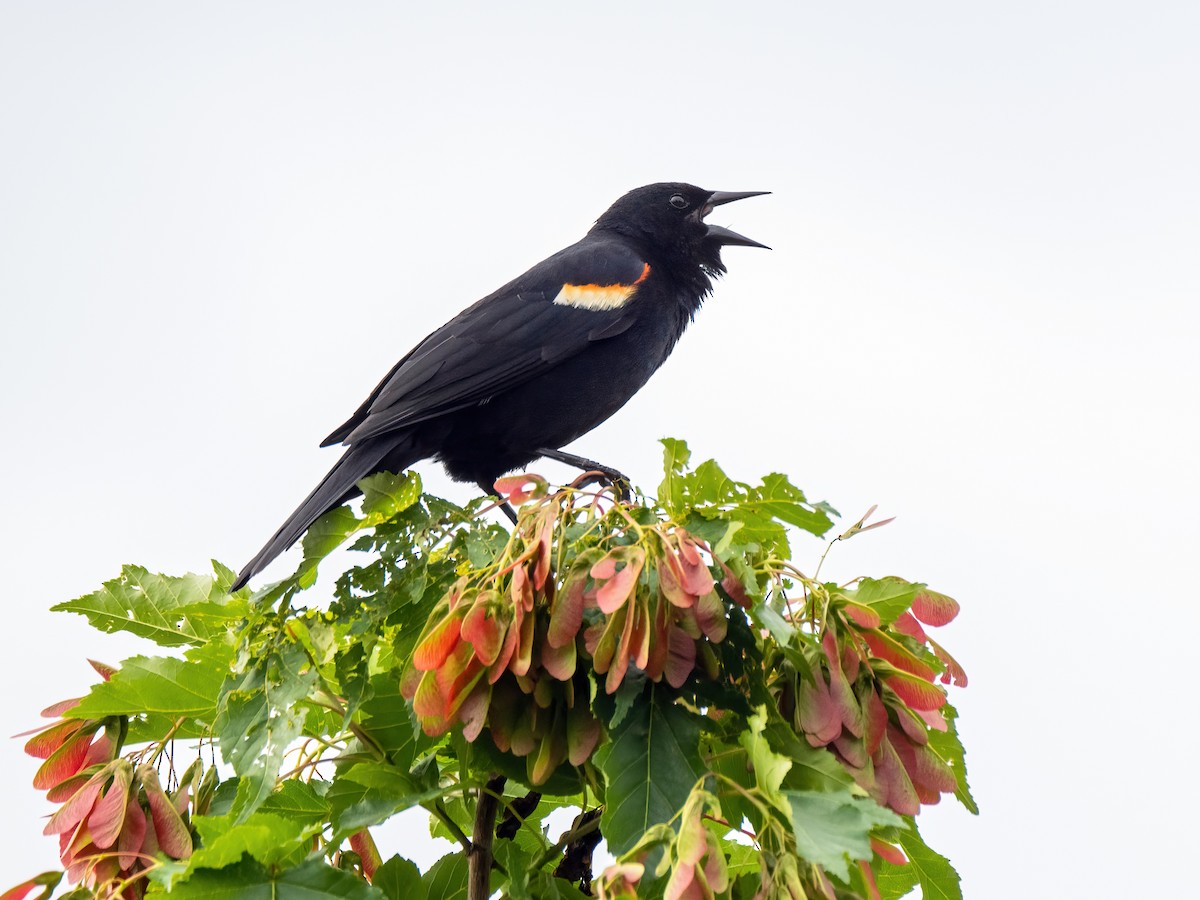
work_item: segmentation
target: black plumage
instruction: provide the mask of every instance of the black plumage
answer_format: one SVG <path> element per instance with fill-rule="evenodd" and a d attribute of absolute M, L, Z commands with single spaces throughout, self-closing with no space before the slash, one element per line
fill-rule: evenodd
<path fill-rule="evenodd" d="M 712 279 L 725 271 L 719 252 L 726 245 L 765 246 L 703 219 L 715 206 L 765 192 L 710 192 L 684 183 L 661 183 L 634 189 L 611 206 L 582 240 L 553 255 L 468 308 L 426 338 L 397 363 L 350 419 L 328 436 L 321 446 L 343 443 L 348 449 L 327 475 L 238 576 L 236 590 L 296 541 L 321 514 L 357 495 L 356 481 L 379 471 L 401 472 L 423 458 L 437 458 L 454 479 L 475 482 L 487 490 L 497 477 L 543 456 L 590 467 L 591 462 L 558 450 L 595 427 L 621 408 L 662 364 L 712 288 Z"/>

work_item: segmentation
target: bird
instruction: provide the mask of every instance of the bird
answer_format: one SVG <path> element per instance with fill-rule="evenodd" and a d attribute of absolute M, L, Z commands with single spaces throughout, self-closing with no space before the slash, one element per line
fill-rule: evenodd
<path fill-rule="evenodd" d="M 554 254 L 469 307 L 421 341 L 391 369 L 349 419 L 321 442 L 322 447 L 340 444 L 346 448 L 340 459 L 239 574 L 230 590 L 238 590 L 302 536 L 322 514 L 361 494 L 356 482 L 377 472 L 402 472 L 424 458 L 440 462 L 453 480 L 475 483 L 490 495 L 497 477 L 544 457 L 617 479 L 621 472 L 559 449 L 595 428 L 622 407 L 664 362 L 725 269 L 720 253 L 724 246 L 769 247 L 722 226 L 707 223 L 704 218 L 717 206 L 770 192 L 712 192 L 687 183 L 669 182 L 641 186 L 623 195 L 602 214 L 582 239 Z"/>

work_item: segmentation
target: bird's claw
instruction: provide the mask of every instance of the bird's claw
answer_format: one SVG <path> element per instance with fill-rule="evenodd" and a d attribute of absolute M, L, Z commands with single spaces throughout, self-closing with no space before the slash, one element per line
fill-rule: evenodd
<path fill-rule="evenodd" d="M 618 470 L 596 468 L 583 473 L 568 486 L 574 489 L 580 489 L 595 484 L 613 488 L 619 503 L 628 504 L 632 501 L 631 483 L 629 478 Z"/>

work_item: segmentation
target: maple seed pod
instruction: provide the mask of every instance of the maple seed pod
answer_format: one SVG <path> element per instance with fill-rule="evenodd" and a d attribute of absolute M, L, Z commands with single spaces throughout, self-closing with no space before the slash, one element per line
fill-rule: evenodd
<path fill-rule="evenodd" d="M 589 571 L 594 560 L 589 560 L 588 555 L 585 551 L 572 567 L 560 589 L 556 592 L 550 608 L 550 616 L 547 633 L 547 639 L 551 647 L 559 648 L 573 642 L 581 627 L 586 600 L 585 594 L 589 577 Z"/>
<path fill-rule="evenodd" d="M 156 770 L 153 765 L 144 764 L 137 769 L 137 777 L 141 782 L 150 807 L 151 818 L 158 847 L 174 859 L 183 859 L 190 856 L 193 848 L 191 835 L 181 816 L 163 790 Z"/>
<path fill-rule="evenodd" d="M 660 591 L 672 605 L 682 608 L 688 608 L 695 603 L 696 597 L 685 590 L 682 583 L 684 577 L 681 563 L 675 553 L 668 551 L 659 561 L 657 565 L 657 572 Z"/>
<path fill-rule="evenodd" d="M 128 872 L 140 859 L 139 853 L 142 849 L 147 830 L 147 819 L 144 811 L 137 798 L 137 791 L 132 791 L 128 797 L 123 826 L 117 840 L 118 862 L 121 871 Z"/>
<path fill-rule="evenodd" d="M 460 631 L 461 637 L 473 646 L 476 656 L 484 666 L 490 666 L 496 661 L 502 647 L 508 623 L 502 601 L 497 591 L 481 591 L 476 597 L 470 609 L 463 618 Z"/>
<path fill-rule="evenodd" d="M 93 807 L 87 821 L 95 845 L 102 850 L 112 848 L 124 826 L 133 776 L 133 769 L 127 759 L 116 760 L 112 773 L 113 778 L 103 796 Z"/>
<path fill-rule="evenodd" d="M 620 546 L 608 552 L 603 558 L 593 565 L 590 571 L 591 577 L 598 582 L 603 582 L 596 595 L 596 601 L 603 613 L 611 614 L 624 605 L 636 588 L 637 582 L 645 560 L 645 550 L 637 546 Z"/>
<path fill-rule="evenodd" d="M 720 664 L 712 644 L 707 642 L 699 642 L 697 646 L 698 659 L 706 677 L 715 681 L 720 676 Z"/>
<path fill-rule="evenodd" d="M 569 642 L 565 646 L 557 648 L 550 645 L 547 639 L 540 648 L 540 661 L 547 674 L 561 682 L 567 682 L 575 674 L 577 663 L 577 649 L 574 641 Z"/>
<path fill-rule="evenodd" d="M 637 897 L 637 884 L 645 874 L 645 866 L 640 862 L 627 862 L 612 864 L 604 870 L 597 882 L 597 886 L 600 900 L 625 900 Z"/>
<path fill-rule="evenodd" d="M 350 835 L 349 840 L 351 847 L 358 855 L 361 861 L 362 872 L 368 882 L 372 881 L 376 871 L 382 863 L 382 859 L 373 838 L 368 829 L 364 828 Z"/>
<path fill-rule="evenodd" d="M 533 474 L 520 474 L 497 479 L 493 486 L 499 496 L 515 507 L 530 499 L 544 497 L 548 492 L 549 484 L 543 477 Z"/>

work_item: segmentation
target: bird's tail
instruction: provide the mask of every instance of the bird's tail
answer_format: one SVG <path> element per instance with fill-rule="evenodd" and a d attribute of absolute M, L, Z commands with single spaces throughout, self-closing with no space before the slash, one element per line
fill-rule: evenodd
<path fill-rule="evenodd" d="M 236 591 L 300 538 L 312 523 L 322 514 L 361 494 L 355 483 L 363 478 L 380 470 L 403 471 L 420 457 L 407 440 L 398 445 L 393 441 L 367 441 L 350 447 L 316 487 L 280 527 L 262 549 L 241 571 L 230 590 Z"/>

